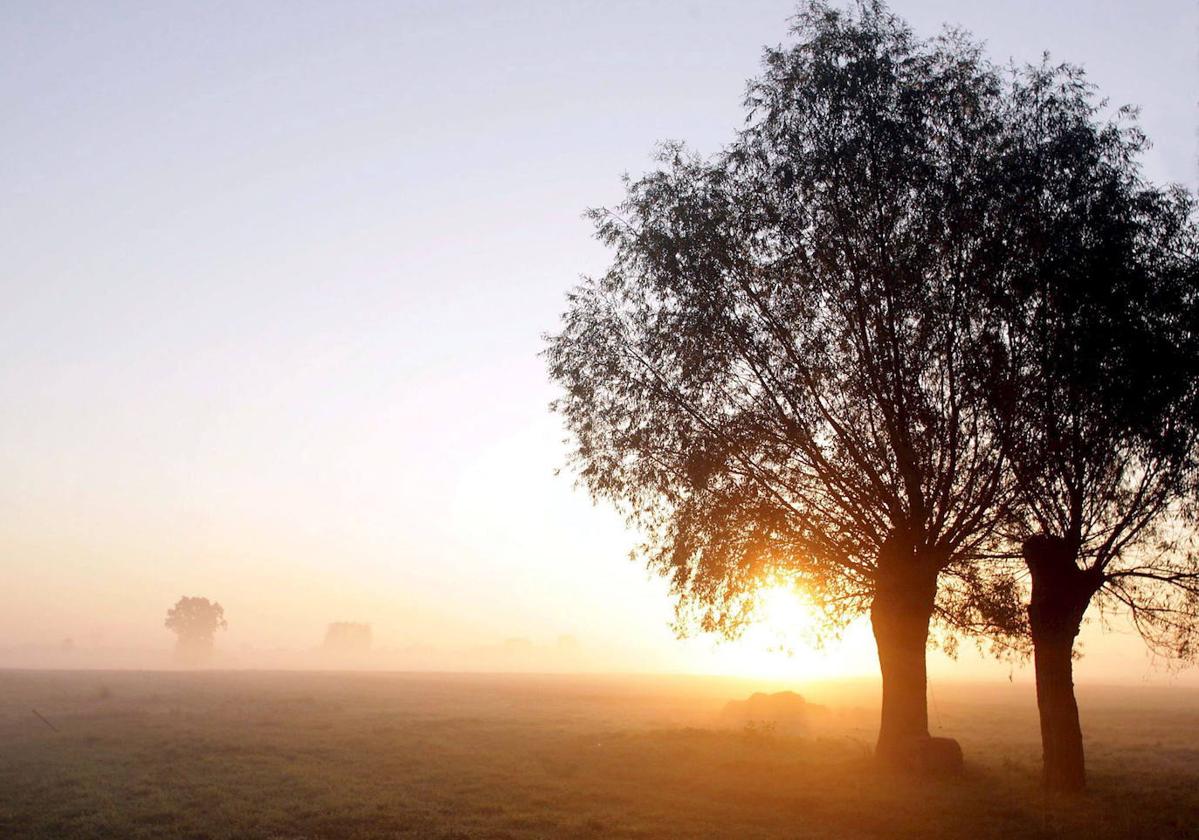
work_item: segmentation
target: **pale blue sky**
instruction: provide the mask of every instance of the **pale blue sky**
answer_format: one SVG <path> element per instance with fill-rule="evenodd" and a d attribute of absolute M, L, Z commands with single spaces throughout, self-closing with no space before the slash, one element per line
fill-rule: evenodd
<path fill-rule="evenodd" d="M 167 644 L 157 625 L 168 603 L 182 593 L 220 597 L 230 613 L 230 643 L 305 646 L 335 617 L 373 621 L 384 644 L 436 639 L 466 644 L 511 636 L 550 638 L 561 632 L 662 667 L 714 667 L 696 645 L 676 646 L 665 626 L 671 611 L 661 585 L 623 558 L 633 538 L 551 472 L 561 458 L 538 336 L 555 325 L 568 286 L 605 260 L 580 212 L 620 197 L 619 174 L 644 168 L 656 141 L 682 138 L 701 151 L 715 151 L 741 119 L 740 97 L 765 45 L 785 41 L 790 2 L 7 3 L 0 12 L 0 102 L 5 122 L 0 159 L 0 405 L 0 599 L 0 645 L 91 638 L 114 644 Z M 1153 178 L 1196 184 L 1199 19 L 1194 2 L 906 2 L 893 6 L 924 34 L 953 21 L 987 41 L 993 58 L 1034 61 L 1042 50 L 1084 65 L 1114 103 L 1138 103 L 1155 146 L 1146 163 Z"/>

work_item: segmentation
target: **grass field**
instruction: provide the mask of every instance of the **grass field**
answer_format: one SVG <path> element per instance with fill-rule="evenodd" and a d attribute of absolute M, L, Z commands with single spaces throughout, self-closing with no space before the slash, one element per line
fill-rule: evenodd
<path fill-rule="evenodd" d="M 876 699 L 871 685 L 814 685 L 803 693 L 831 710 L 804 733 L 721 724 L 722 704 L 764 686 L 725 679 L 232 672 L 190 673 L 0 671 L 0 838 L 525 838 L 548 837 L 906 838 L 1199 837 L 1199 693 L 1180 689 L 1082 690 L 1093 790 L 1080 801 L 1048 802 L 1037 791 L 1038 742 L 1030 686 L 936 686 L 933 701 L 934 730 L 959 737 L 967 756 L 968 774 L 958 780 L 926 781 L 882 773 L 868 759 Z M 31 712 L 35 708 L 58 729 L 54 731 Z"/>

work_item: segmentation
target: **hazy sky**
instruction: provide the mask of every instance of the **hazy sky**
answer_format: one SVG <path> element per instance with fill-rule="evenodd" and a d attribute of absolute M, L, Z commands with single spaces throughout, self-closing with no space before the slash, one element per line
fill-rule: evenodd
<path fill-rule="evenodd" d="M 620 173 L 644 170 L 656 141 L 683 138 L 700 151 L 716 151 L 742 119 L 741 95 L 765 45 L 784 41 L 791 2 L 422 2 L 52 3 L 6 3 L 0 13 L 0 255 L 0 476 L 0 647 L 74 640 L 82 645 L 167 647 L 163 612 L 182 593 L 220 599 L 231 623 L 221 646 L 312 647 L 332 619 L 372 621 L 378 645 L 477 645 L 517 636 L 548 642 L 565 632 L 631 668 L 819 670 L 814 658 L 765 658 L 755 649 L 674 642 L 665 587 L 624 557 L 634 538 L 553 471 L 563 452 L 539 349 L 576 278 L 605 264 L 581 211 L 620 198 Z M 924 34 L 955 21 L 987 41 L 993 57 L 1035 60 L 1042 50 L 1084 65 L 1114 104 L 1137 103 L 1155 147 L 1146 162 L 1151 177 L 1196 185 L 1199 17 L 1193 0 L 1030 2 L 901 0 L 893 7 Z M 1145 659 L 1129 638 L 1089 638 L 1080 678 L 1143 678 Z M 869 673 L 872 653 L 861 639 L 842 659 Z"/>

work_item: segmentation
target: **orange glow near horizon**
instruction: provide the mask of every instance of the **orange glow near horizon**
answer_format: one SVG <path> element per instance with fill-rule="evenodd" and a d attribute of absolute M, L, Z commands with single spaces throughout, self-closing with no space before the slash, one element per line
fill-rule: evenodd
<path fill-rule="evenodd" d="M 722 673 L 744 677 L 806 681 L 868 676 L 877 673 L 877 659 L 868 621 L 856 620 L 835 637 L 821 633 L 820 620 L 813 608 L 800 594 L 786 584 L 770 583 L 759 592 L 755 620 L 742 636 L 734 641 L 720 644 L 712 651 L 712 667 Z"/>

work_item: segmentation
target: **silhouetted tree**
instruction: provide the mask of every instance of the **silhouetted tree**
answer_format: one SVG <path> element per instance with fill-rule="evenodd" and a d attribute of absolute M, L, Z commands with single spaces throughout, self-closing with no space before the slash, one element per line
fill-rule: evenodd
<path fill-rule="evenodd" d="M 210 660 L 216 631 L 227 627 L 223 608 L 218 602 L 210 602 L 207 598 L 183 596 L 168 612 L 163 625 L 177 635 L 176 654 L 181 662 L 191 665 L 201 664 Z"/>
<path fill-rule="evenodd" d="M 1041 65 L 1018 74 L 1008 98 L 1010 138 L 1003 176 L 1013 208 L 1006 245 L 1013 259 L 1003 285 L 1005 373 L 995 396 L 1009 434 L 1008 456 L 1019 490 L 1017 538 L 1032 582 L 1028 616 L 1034 652 L 1046 785 L 1055 790 L 1080 790 L 1084 785 L 1083 745 L 1072 680 L 1073 644 L 1088 606 L 1124 608 L 1155 649 L 1189 658 L 1199 610 L 1199 563 L 1190 543 L 1199 417 L 1199 249 L 1190 196 L 1179 188 L 1160 189 L 1142 180 L 1137 163 L 1146 141 L 1124 111 L 1112 122 L 1100 121 L 1093 89 L 1076 67 Z"/>
<path fill-rule="evenodd" d="M 931 621 L 988 631 L 1008 628 L 1019 616 L 1009 580 L 992 587 L 974 561 L 1004 514 L 1005 477 L 995 413 L 987 410 L 978 364 L 995 331 L 983 281 L 1003 271 L 1000 190 L 993 181 L 1002 130 L 1001 82 L 972 43 L 956 32 L 921 41 L 878 3 L 863 3 L 850 15 L 810 2 L 796 18 L 797 46 L 766 53 L 763 75 L 750 86 L 748 125 L 722 154 L 706 161 L 670 145 L 659 158 L 664 168 L 628 184 L 623 205 L 593 213 L 600 239 L 615 250 L 614 263 L 603 277 L 587 279 L 571 293 L 561 332 L 548 338 L 548 369 L 564 391 L 554 405 L 574 437 L 573 465 L 593 496 L 615 502 L 647 537 L 639 552 L 673 584 L 681 625 L 736 635 L 752 613 L 756 591 L 767 581 L 788 581 L 820 605 L 834 625 L 869 609 L 884 683 L 878 755 L 903 762 L 918 760 L 929 744 L 925 655 Z"/>

